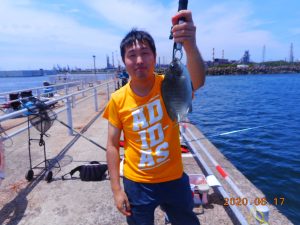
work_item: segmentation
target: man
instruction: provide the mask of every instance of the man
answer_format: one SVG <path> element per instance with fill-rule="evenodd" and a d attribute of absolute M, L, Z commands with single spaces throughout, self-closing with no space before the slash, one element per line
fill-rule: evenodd
<path fill-rule="evenodd" d="M 154 75 L 154 70 L 156 62 L 156 50 L 153 38 L 146 32 L 133 30 L 125 36 L 120 45 L 122 59 L 130 76 L 130 82 L 119 90 L 112 94 L 111 98 L 103 115 L 108 121 L 107 159 L 111 183 L 115 204 L 119 211 L 126 216 L 128 224 L 145 225 L 154 224 L 154 210 L 159 205 L 164 208 L 172 224 L 185 225 L 200 224 L 193 211 L 193 200 L 188 177 L 183 171 L 178 126 L 169 118 L 161 96 L 161 83 L 165 76 Z M 205 76 L 203 62 L 196 44 L 196 29 L 193 23 L 191 12 L 183 9 L 172 18 L 173 27 L 172 29 L 174 41 L 182 43 L 187 57 L 187 67 L 191 76 L 194 91 L 204 84 Z M 124 165 L 124 191 L 120 184 L 119 164 L 120 160 L 119 153 L 119 141 L 122 130 L 124 135 L 125 150 Z M 179 18 L 185 17 L 185 23 L 177 24 Z"/>
<path fill-rule="evenodd" d="M 120 77 L 122 82 L 122 87 L 126 85 L 128 81 L 129 77 L 129 76 L 125 70 L 124 70 L 121 75 Z"/>

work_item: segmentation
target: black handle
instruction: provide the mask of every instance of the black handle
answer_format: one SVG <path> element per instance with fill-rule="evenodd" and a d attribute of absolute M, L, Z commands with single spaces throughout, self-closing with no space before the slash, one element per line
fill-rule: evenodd
<path fill-rule="evenodd" d="M 182 10 L 186 10 L 187 9 L 188 1 L 189 0 L 179 0 L 178 11 Z M 186 19 L 182 17 L 180 18 L 179 19 L 178 23 L 186 21 L 184 20 Z"/>
<path fill-rule="evenodd" d="M 178 11 L 182 10 L 186 10 L 187 9 L 188 1 L 189 0 L 179 0 Z"/>
<path fill-rule="evenodd" d="M 186 10 L 187 9 L 188 1 L 189 0 L 179 0 L 178 7 L 178 11 L 182 10 Z M 178 49 L 179 50 L 181 51 L 182 47 L 182 45 L 183 44 L 179 43 L 174 42 L 173 51 L 173 55 L 172 57 L 173 61 L 175 57 L 175 53 Z M 179 24 L 184 22 L 186 18 L 182 17 L 180 18 L 179 19 L 177 23 Z M 173 39 L 172 31 L 172 27 L 171 26 L 171 30 L 170 34 L 169 39 Z"/>

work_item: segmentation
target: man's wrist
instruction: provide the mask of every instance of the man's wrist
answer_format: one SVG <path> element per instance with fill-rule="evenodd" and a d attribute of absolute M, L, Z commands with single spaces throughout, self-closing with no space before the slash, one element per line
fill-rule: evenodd
<path fill-rule="evenodd" d="M 197 42 L 192 42 L 194 43 L 185 43 L 184 47 L 186 54 L 194 54 L 199 52 L 197 51 L 199 51 L 197 46 L 196 43 Z"/>
<path fill-rule="evenodd" d="M 116 194 L 120 192 L 121 190 L 122 192 L 122 188 L 118 188 L 120 189 L 112 189 L 113 194 Z"/>
<path fill-rule="evenodd" d="M 113 193 L 114 193 L 118 192 L 122 190 L 122 187 L 119 185 L 115 185 L 111 187 Z"/>

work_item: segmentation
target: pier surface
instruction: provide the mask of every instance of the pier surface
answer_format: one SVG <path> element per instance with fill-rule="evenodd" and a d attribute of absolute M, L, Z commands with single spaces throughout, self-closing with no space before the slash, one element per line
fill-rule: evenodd
<path fill-rule="evenodd" d="M 28 144 L 28 133 L 24 132 L 13 138 L 12 146 L 6 148 L 6 178 L 0 186 L 0 224 L 21 224 L 27 225 L 46 224 L 53 225 L 58 224 L 71 225 L 75 224 L 80 225 L 123 225 L 127 224 L 125 217 L 118 212 L 115 208 L 109 180 L 94 182 L 84 182 L 79 179 L 72 179 L 62 180 L 61 176 L 69 172 L 77 166 L 93 161 L 99 161 L 106 164 L 105 151 L 90 142 L 75 134 L 72 136 L 68 135 L 67 128 L 56 121 L 48 132 L 49 136 L 45 137 L 47 158 L 59 158 L 60 170 L 56 164 L 53 170 L 53 179 L 49 184 L 43 179 L 44 170 L 34 170 L 35 175 L 41 174 L 29 182 L 25 179 L 25 175 L 29 169 Z M 94 141 L 105 147 L 107 136 L 107 121 L 99 116 L 106 103 L 107 96 L 99 94 L 99 111 L 95 112 L 92 99 L 77 105 L 72 109 L 73 117 L 73 125 L 75 129 Z M 224 206 L 224 200 L 215 189 L 210 188 L 208 200 L 210 201 L 205 207 L 195 208 L 197 214 L 201 224 L 239 224 L 228 206 Z M 241 190 L 249 201 L 253 201 L 257 197 L 263 197 L 262 193 L 225 158 L 208 140 L 204 139 L 202 143 L 218 163 L 227 171 L 231 178 Z M 183 158 L 185 172 L 189 174 L 204 173 L 192 154 L 188 153 Z M 269 204 L 270 212 L 270 224 L 293 224 L 273 206 Z M 219 180 L 230 197 L 236 197 L 233 191 L 216 171 L 215 167 L 200 150 L 197 152 L 201 155 Z M 43 151 L 37 142 L 31 142 L 33 165 L 40 163 L 43 159 Z M 250 215 L 246 207 L 241 205 L 240 209 L 250 224 L 255 224 L 255 220 Z M 164 217 L 161 209 L 156 209 L 155 224 L 164 224 Z M 197 138 L 204 136 L 195 126 L 187 125 Z M 66 122 L 66 111 L 58 115 L 59 119 Z M 31 127 L 32 137 L 39 138 L 39 133 Z M 9 139 L 5 145 L 10 145 Z M 78 177 L 78 173 L 73 176 Z"/>

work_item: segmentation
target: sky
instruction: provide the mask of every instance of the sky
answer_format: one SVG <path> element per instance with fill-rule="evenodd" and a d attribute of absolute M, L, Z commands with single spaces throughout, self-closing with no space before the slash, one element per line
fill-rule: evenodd
<path fill-rule="evenodd" d="M 93 55 L 95 55 L 96 68 L 102 68 L 106 66 L 106 56 L 108 55 L 112 64 L 112 55 L 114 55 L 114 65 L 123 65 L 120 55 L 119 45 L 123 37 L 134 27 L 148 31 L 154 38 L 157 49 L 157 63 L 159 58 L 161 63 L 169 63 L 171 59 L 173 41 L 168 39 L 171 26 L 171 17 L 176 13 L 178 6 L 178 0 L 41 0 L 0 0 L 0 70 L 51 69 L 55 66 L 86 69 L 93 68 Z M 293 54 L 295 60 L 300 60 L 300 0 L 295 0 L 196 0 L 189 0 L 188 7 L 192 12 L 194 23 L 197 28 L 196 38 L 198 47 L 205 61 L 212 60 L 212 49 L 215 48 L 215 58 L 221 58 L 224 50 L 224 58 L 231 60 L 239 60 L 246 50 L 250 50 L 250 61 L 259 62 L 263 61 L 263 46 L 265 46 L 265 61 L 278 60 L 289 60 L 290 56 L 291 43 L 293 43 Z"/>

